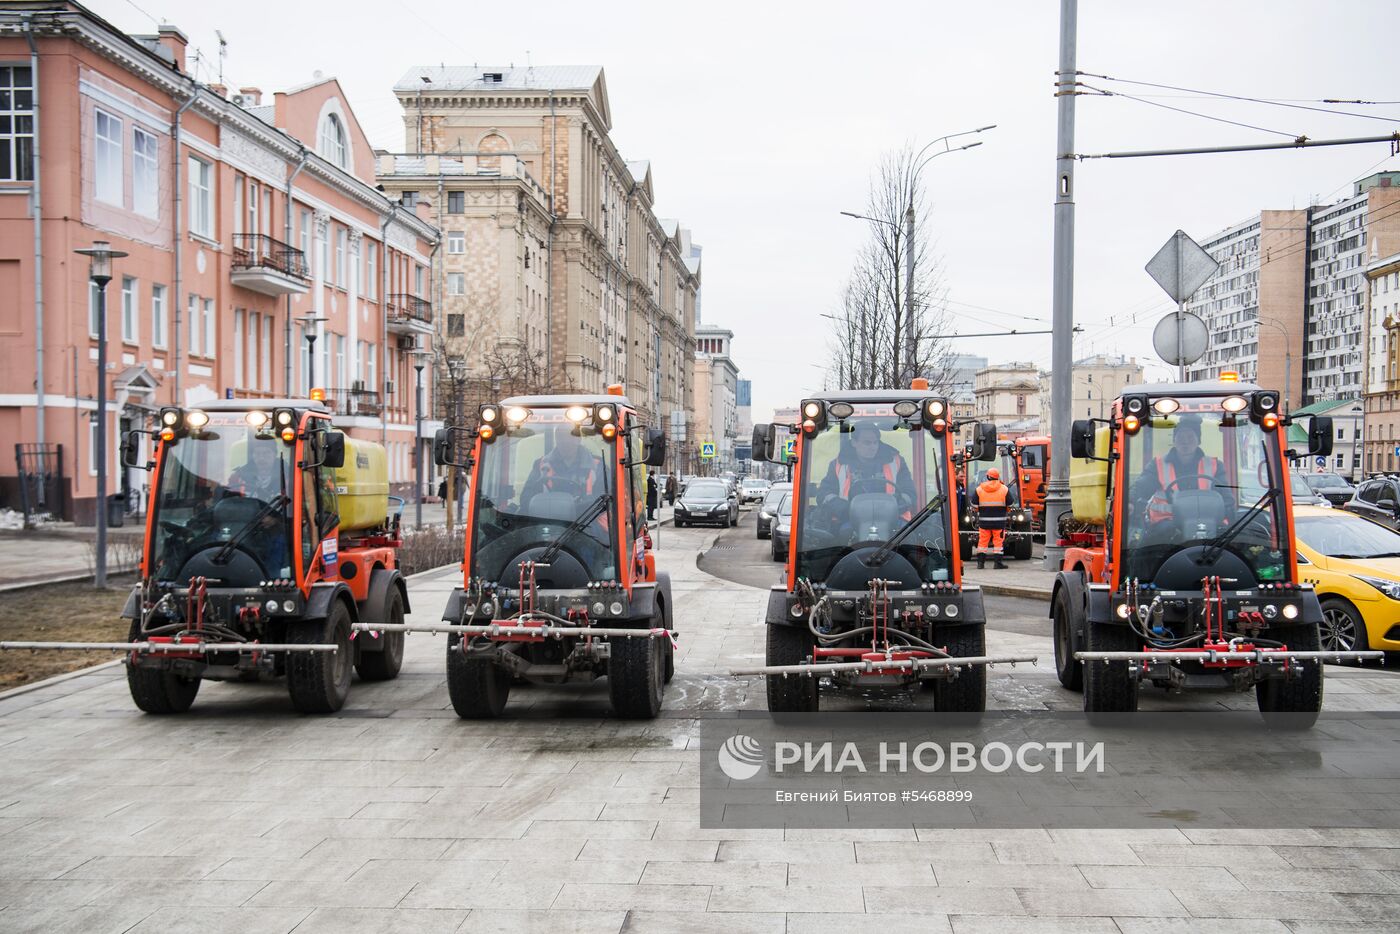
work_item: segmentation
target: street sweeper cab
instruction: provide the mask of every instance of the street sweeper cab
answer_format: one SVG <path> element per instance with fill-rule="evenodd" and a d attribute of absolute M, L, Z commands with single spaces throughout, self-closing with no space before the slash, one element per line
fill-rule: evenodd
<path fill-rule="evenodd" d="M 1051 611 L 1058 676 L 1064 686 L 1084 693 L 1084 709 L 1091 714 L 1136 710 L 1142 681 L 1175 691 L 1202 689 L 1254 690 L 1261 713 L 1309 726 L 1323 703 L 1323 660 L 1381 656 L 1380 652 L 1319 652 L 1320 603 L 1310 584 L 1300 582 L 1294 545 L 1286 417 L 1279 410 L 1279 393 L 1250 384 L 1228 381 L 1129 386 L 1113 405 L 1111 419 L 1075 421 L 1071 429 L 1073 523 L 1062 569 L 1054 584 Z M 1325 456 L 1332 450 L 1331 419 L 1315 416 L 1309 428 L 1308 455 Z"/>
<path fill-rule="evenodd" d="M 915 380 L 910 390 L 830 392 L 801 401 L 796 436 L 792 526 L 785 581 L 771 589 L 767 612 L 766 665 L 734 671 L 735 675 L 765 674 L 771 711 L 816 711 L 823 684 L 835 690 L 911 692 L 928 681 L 939 710 L 982 711 L 985 706 L 985 665 L 995 660 L 984 655 L 985 615 L 980 587 L 964 583 L 957 545 L 958 515 L 953 459 L 956 431 L 945 399 L 929 391 L 925 380 Z M 972 458 L 991 461 L 996 455 L 995 426 L 978 424 Z M 753 458 L 762 461 L 774 457 L 774 425 L 758 425 L 753 434 Z"/>
<path fill-rule="evenodd" d="M 665 465 L 665 434 L 644 425 L 618 385 L 602 395 L 550 395 L 517 397 L 479 407 L 477 427 L 471 433 L 445 428 L 435 439 L 435 460 L 471 469 L 471 497 L 465 516 L 464 580 L 447 601 L 442 626 L 419 628 L 448 633 L 447 679 L 454 710 L 467 719 L 501 715 L 514 677 L 547 684 L 607 677 L 614 711 L 622 717 L 655 718 L 675 665 L 669 577 L 655 570 L 652 531 L 645 520 L 646 468 Z M 470 444 L 470 457 L 460 458 L 454 448 Z"/>

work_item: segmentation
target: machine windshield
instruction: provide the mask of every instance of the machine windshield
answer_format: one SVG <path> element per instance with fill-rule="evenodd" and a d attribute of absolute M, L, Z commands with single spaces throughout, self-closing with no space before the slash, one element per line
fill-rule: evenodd
<path fill-rule="evenodd" d="M 618 574 L 613 539 L 614 509 L 597 509 L 600 496 L 611 502 L 615 466 L 613 444 L 605 440 L 591 421 L 576 423 L 566 418 L 564 409 L 538 409 L 519 425 L 507 427 L 491 442 L 482 444 L 474 509 L 471 575 L 500 581 L 514 561 L 531 548 L 548 545 L 581 516 L 589 512 L 598 513 L 564 541 L 562 551 L 582 564 L 590 580 L 617 580 Z"/>
<path fill-rule="evenodd" d="M 295 448 L 275 438 L 270 422 L 254 429 L 245 413 L 209 413 L 209 423 L 166 445 L 161 460 L 153 515 L 152 575 L 156 580 L 182 582 L 189 576 L 181 573 L 193 556 L 212 548 L 242 552 L 256 561 L 264 578 L 291 578 L 293 571 L 288 513 L 292 494 L 289 471 Z"/>
<path fill-rule="evenodd" d="M 1144 420 L 1140 430 L 1126 437 L 1124 471 L 1127 488 L 1122 547 L 1124 575 L 1152 583 L 1172 556 L 1191 550 L 1192 559 L 1173 561 L 1170 581 L 1156 581 L 1163 586 L 1181 588 L 1198 586 L 1201 578 L 1215 574 L 1238 578 L 1252 574 L 1256 581 L 1239 580 L 1239 586 L 1287 580 L 1289 572 L 1290 532 L 1281 479 L 1283 469 L 1277 436 L 1251 421 L 1247 413 L 1232 415 L 1223 410 L 1220 398 L 1183 400 L 1180 411 Z M 1209 566 L 1197 563 L 1202 557 L 1212 560 Z"/>
<path fill-rule="evenodd" d="M 933 499 L 938 503 L 901 542 L 895 552 L 909 561 L 924 582 L 951 580 L 951 512 L 958 504 L 949 502 L 944 442 L 914 421 L 895 415 L 891 404 L 856 405 L 853 416 L 840 421 L 832 420 L 804 444 L 797 533 L 795 537 L 796 575 L 826 581 L 832 567 L 845 555 L 863 546 L 879 547 Z"/>

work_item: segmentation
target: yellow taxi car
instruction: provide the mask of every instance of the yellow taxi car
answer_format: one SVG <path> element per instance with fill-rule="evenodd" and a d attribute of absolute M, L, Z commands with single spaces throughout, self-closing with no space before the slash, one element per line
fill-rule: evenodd
<path fill-rule="evenodd" d="M 1323 611 L 1321 646 L 1324 650 L 1381 650 L 1400 653 L 1400 533 L 1346 511 L 1299 505 L 1293 510 L 1301 581 L 1314 583 Z"/>

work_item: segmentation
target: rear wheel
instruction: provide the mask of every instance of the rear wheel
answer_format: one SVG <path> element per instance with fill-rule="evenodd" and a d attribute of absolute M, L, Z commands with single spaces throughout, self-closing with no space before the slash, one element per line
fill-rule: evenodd
<path fill-rule="evenodd" d="M 961 560 L 965 562 L 970 561 L 973 556 L 973 550 L 974 546 L 970 536 L 963 534 L 959 534 L 959 552 Z"/>
<path fill-rule="evenodd" d="M 1018 536 L 1014 544 L 1011 549 L 1011 557 L 1016 560 L 1031 560 L 1033 552 L 1033 541 L 1029 531 L 1026 534 Z"/>
<path fill-rule="evenodd" d="M 164 668 L 145 668 L 127 664 L 127 681 L 133 701 L 139 709 L 147 713 L 160 714 L 185 713 L 191 706 L 199 690 L 201 681 L 198 677 L 184 677 Z M 139 619 L 134 619 L 130 626 L 128 642 L 142 641 Z"/>
<path fill-rule="evenodd" d="M 819 676 L 791 675 L 766 675 L 767 700 L 770 712 L 816 712 L 819 708 Z M 770 666 L 779 665 L 785 666 L 802 664 L 812 653 L 813 640 L 809 630 L 775 625 L 767 625 L 765 663 Z"/>
<path fill-rule="evenodd" d="M 379 651 L 369 652 L 362 651 L 355 669 L 363 681 L 378 681 L 395 679 L 400 672 L 404 654 L 406 633 L 399 631 L 379 633 L 379 641 L 383 643 Z M 396 587 L 391 585 L 384 619 L 378 621 L 386 624 L 401 625 L 404 619 L 402 596 Z M 357 640 L 374 640 L 370 633 L 359 633 Z"/>
<path fill-rule="evenodd" d="M 1085 712 L 1091 715 L 1098 714 L 1136 711 L 1138 706 L 1139 682 L 1129 671 L 1129 663 L 1125 661 L 1098 661 L 1085 662 L 1082 670 Z M 1086 628 L 1087 651 L 1133 651 L 1137 646 L 1137 639 L 1129 627 L 1088 621 Z"/>
<path fill-rule="evenodd" d="M 492 719 L 500 716 L 504 709 L 509 695 L 512 677 L 510 672 L 489 658 L 467 657 L 460 650 L 461 635 L 449 636 L 447 648 L 447 682 L 451 703 L 458 716 L 464 719 Z"/>
<path fill-rule="evenodd" d="M 621 637 L 610 639 L 610 653 L 608 665 L 609 688 L 614 712 L 620 717 L 631 719 L 653 719 L 659 713 L 663 698 L 666 665 L 661 637 Z"/>
<path fill-rule="evenodd" d="M 289 652 L 286 664 L 288 690 L 294 709 L 304 713 L 334 713 L 342 708 L 348 696 L 353 665 L 353 652 L 350 639 L 350 613 L 341 599 L 333 599 L 327 618 L 323 620 L 302 620 L 290 623 L 286 629 L 288 642 L 304 644 L 330 643 L 337 646 L 336 652 Z"/>
<path fill-rule="evenodd" d="M 1068 588 L 1062 588 L 1056 596 L 1053 608 L 1053 635 L 1057 676 L 1062 686 L 1072 691 L 1082 691 L 1084 684 L 1084 664 L 1074 657 L 1074 633 L 1082 626 L 1077 607 L 1071 605 Z"/>
<path fill-rule="evenodd" d="M 986 685 L 987 669 L 984 664 L 959 669 L 954 678 L 935 680 L 933 686 L 936 711 L 960 713 L 982 713 L 986 707 Z M 949 655 L 956 658 L 976 657 L 985 655 L 985 629 L 980 623 L 946 630 L 946 644 Z"/>
<path fill-rule="evenodd" d="M 1256 697 L 1259 709 L 1265 720 L 1271 727 L 1285 729 L 1309 729 L 1315 723 L 1323 701 L 1323 668 L 1321 660 L 1302 661 L 1303 669 L 1291 677 L 1265 680 L 1256 684 Z M 1294 651 L 1317 651 L 1321 647 L 1318 627 L 1310 625 L 1276 628 L 1271 635 Z"/>

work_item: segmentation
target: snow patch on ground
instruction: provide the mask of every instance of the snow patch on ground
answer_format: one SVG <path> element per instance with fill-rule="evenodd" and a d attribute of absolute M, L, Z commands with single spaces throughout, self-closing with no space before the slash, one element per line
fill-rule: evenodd
<path fill-rule="evenodd" d="M 24 528 L 24 516 L 22 512 L 9 509 L 0 509 L 0 530 L 20 530 Z M 37 525 L 53 521 L 53 517 L 46 513 L 35 513 L 34 519 Z"/>

